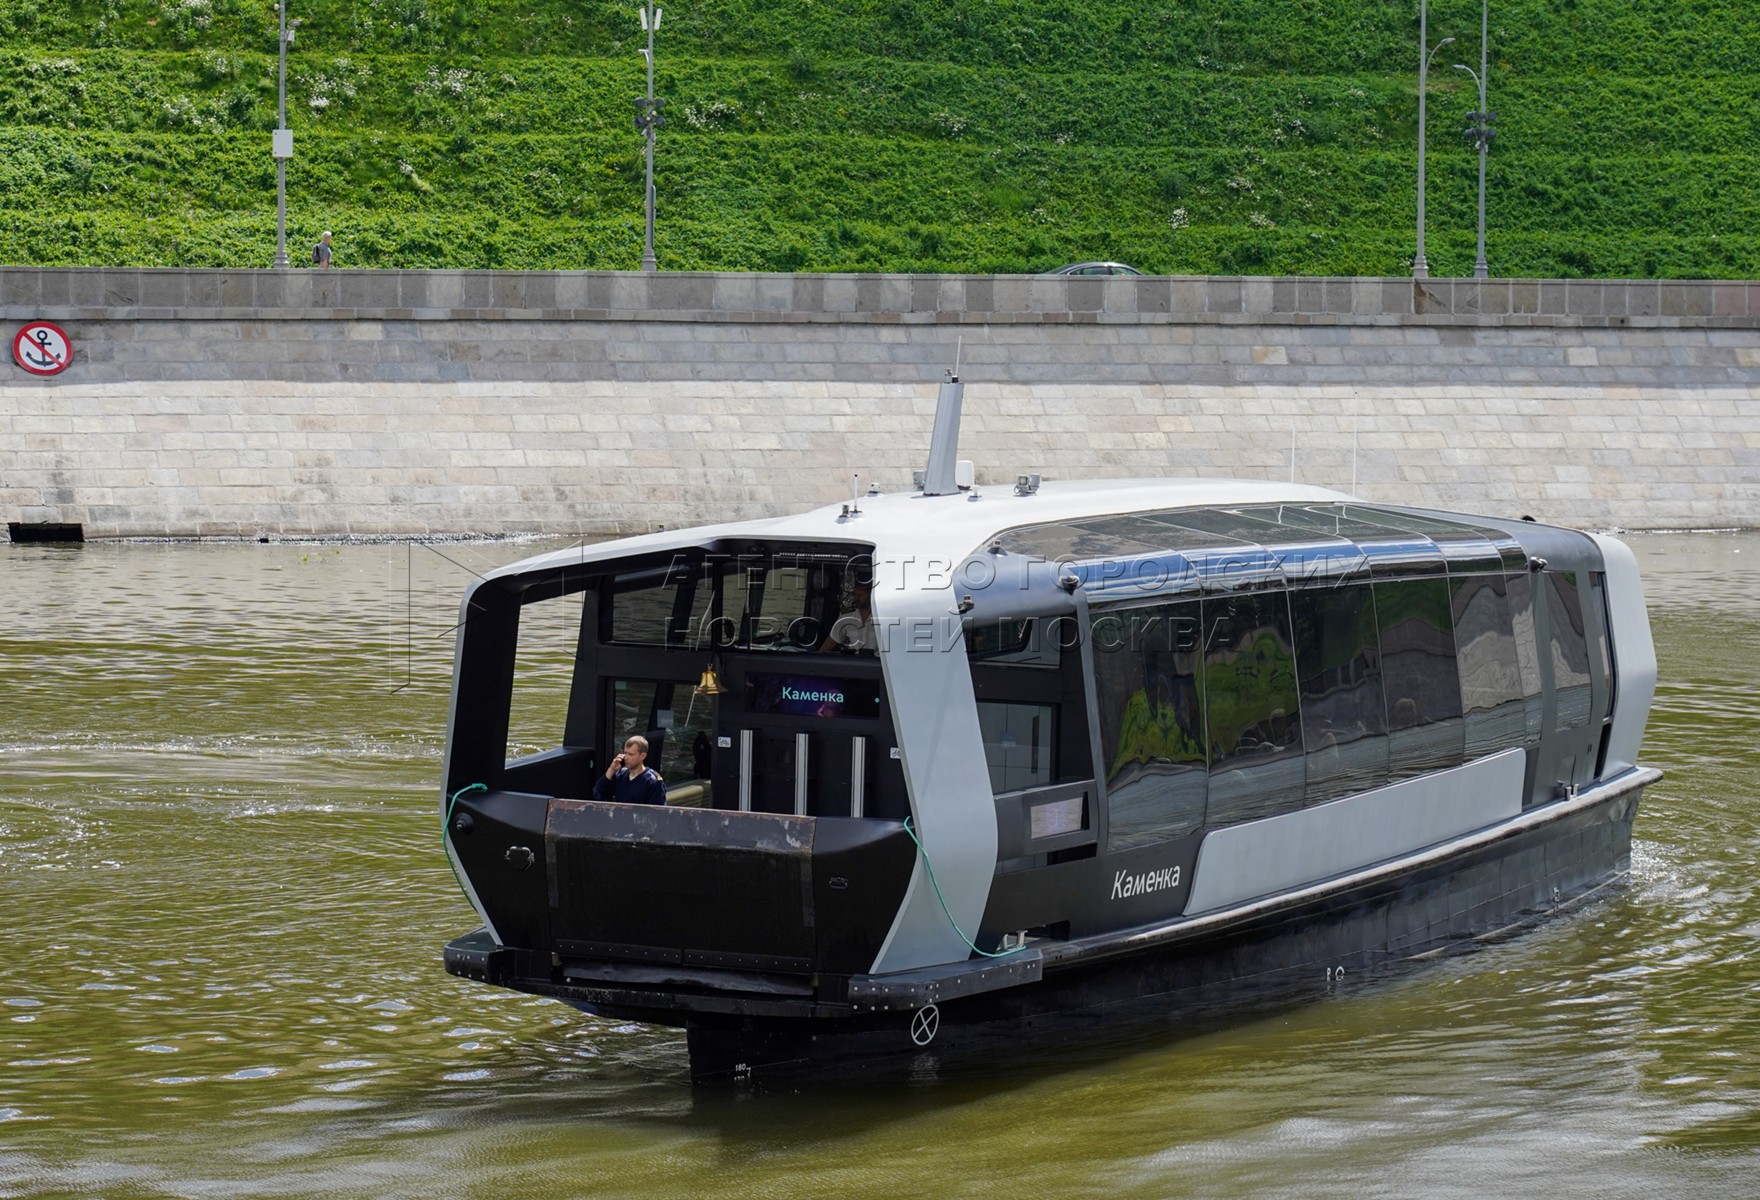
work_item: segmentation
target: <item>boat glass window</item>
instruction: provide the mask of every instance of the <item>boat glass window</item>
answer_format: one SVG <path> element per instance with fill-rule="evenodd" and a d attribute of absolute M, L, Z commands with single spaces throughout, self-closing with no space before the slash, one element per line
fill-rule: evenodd
<path fill-rule="evenodd" d="M 1394 781 L 1457 765 L 1463 760 L 1464 742 L 1460 688 L 1448 580 L 1436 578 L 1377 582 L 1373 585 L 1380 637 L 1390 744 L 1390 779 Z"/>
<path fill-rule="evenodd" d="M 1056 739 L 1056 709 L 1053 705 L 978 701 L 977 712 L 993 792 L 998 795 L 1054 782 L 1053 756 Z"/>
<path fill-rule="evenodd" d="M 825 630 L 817 649 L 867 656 L 877 653 L 880 639 L 880 630 L 871 610 L 872 585 L 865 559 L 841 572 L 829 585 L 821 573 L 813 595 L 808 597 L 807 608 L 811 619 L 822 623 Z M 814 632 L 814 626 L 804 621 L 802 632 Z"/>
<path fill-rule="evenodd" d="M 1603 679 L 1606 683 L 1606 706 L 1600 717 L 1604 720 L 1611 717 L 1614 697 L 1617 691 L 1616 666 L 1613 658 L 1612 635 L 1612 622 L 1608 603 L 1605 572 L 1590 572 L 1589 579 L 1595 608 L 1601 619 L 1601 635 L 1595 639 Z"/>
<path fill-rule="evenodd" d="M 562 744 L 578 651 L 583 608 L 583 594 L 573 594 L 530 603 L 520 607 L 506 750 L 507 761 L 556 748 Z"/>
<path fill-rule="evenodd" d="M 1494 574 L 1451 578 L 1453 615 L 1460 676 L 1461 702 L 1465 724 L 1465 755 L 1468 760 L 1523 743 L 1526 738 L 1525 694 L 1505 576 Z"/>
<path fill-rule="evenodd" d="M 1296 668 L 1287 591 L 1255 592 L 1204 601 L 1204 685 L 1211 774 L 1207 813 L 1207 823 L 1214 827 L 1260 818 L 1302 807 L 1305 773 Z"/>
<path fill-rule="evenodd" d="M 1277 545 L 1272 551 L 1285 582 L 1290 588 L 1339 586 L 1342 580 L 1368 577 L 1368 560 L 1361 548 L 1351 542 L 1321 537 L 1303 533 L 1304 541 Z"/>
<path fill-rule="evenodd" d="M 1453 572 L 1502 570 L 1505 565 L 1505 548 L 1515 545 L 1507 534 L 1465 523 L 1407 512 L 1348 505 L 1343 510 L 1353 518 L 1368 523 L 1382 525 L 1391 530 L 1422 535 L 1433 541 Z"/>
<path fill-rule="evenodd" d="M 865 572 L 866 560 L 809 554 L 753 554 L 734 556 L 706 556 L 613 577 L 603 592 L 601 637 L 608 643 L 688 649 L 818 651 L 840 613 L 859 611 L 853 588 L 859 562 Z"/>
<path fill-rule="evenodd" d="M 1218 534 L 1201 523 L 1195 524 L 1182 519 L 1203 514 L 1184 510 L 1119 516 L 1081 523 L 1085 527 L 1128 537 L 1161 550 L 1181 550 L 1213 547 L 1240 540 L 1255 544 L 1257 538 L 1251 533 L 1242 540 Z"/>
<path fill-rule="evenodd" d="M 1059 648 L 1053 622 L 1027 618 L 1003 618 L 993 620 L 970 622 L 964 628 L 968 658 L 973 662 L 1048 666 L 1055 667 L 1059 660 Z"/>
<path fill-rule="evenodd" d="M 1278 536 L 1276 524 L 1233 510 L 1185 510 L 1152 515 L 1152 519 L 1200 538 L 1211 545 L 1237 543 L 1253 546 L 1267 544 Z"/>
<path fill-rule="evenodd" d="M 1316 804 L 1386 784 L 1389 764 L 1379 640 L 1371 588 L 1366 585 L 1297 591 L 1291 594 L 1306 760 L 1306 804 Z"/>
<path fill-rule="evenodd" d="M 767 574 L 764 596 L 765 602 L 760 623 L 763 627 L 760 636 L 767 639 L 785 636 L 794 623 L 807 616 L 810 590 L 810 569 L 791 567 L 770 570 Z M 806 639 L 806 644 L 816 644 L 818 631 Z"/>
<path fill-rule="evenodd" d="M 647 764 L 661 775 L 666 784 L 668 804 L 709 807 L 714 723 L 714 699 L 697 695 L 695 686 L 679 682 L 632 679 L 611 679 L 607 685 L 609 728 L 606 744 L 613 755 L 630 736 L 641 735 L 650 743 Z"/>
<path fill-rule="evenodd" d="M 1039 560 L 1061 562 L 1141 557 L 1164 548 L 1153 541 L 1145 542 L 1129 534 L 1113 531 L 1103 522 L 1089 522 L 1080 524 L 1059 524 L 1028 527 L 1007 532 L 997 540 L 1007 552 L 1027 555 Z"/>
<path fill-rule="evenodd" d="M 631 645 L 692 645 L 704 625 L 714 592 L 709 580 L 701 578 L 698 565 L 683 561 L 671 565 L 621 574 L 613 578 L 606 589 L 607 601 L 602 607 L 603 639 L 612 643 Z"/>
<path fill-rule="evenodd" d="M 735 578 L 745 591 L 741 641 L 751 648 L 773 647 L 788 644 L 803 648 L 816 647 L 826 631 L 807 611 L 810 578 L 808 568 L 793 566 L 768 566 L 748 570 Z"/>
<path fill-rule="evenodd" d="M 1589 655 L 1576 573 L 1571 570 L 1543 573 L 1550 634 L 1550 655 L 1558 709 L 1557 728 L 1563 731 L 1588 724 L 1591 707 Z"/>
<path fill-rule="evenodd" d="M 1506 595 L 1510 610 L 1512 628 L 1521 683 L 1525 723 L 1523 745 L 1538 743 L 1543 726 L 1542 687 L 1531 574 L 1526 569 L 1506 576 Z"/>
<path fill-rule="evenodd" d="M 1200 607 L 1194 601 L 1095 612 L 1091 625 L 1096 694 L 1108 797 L 1108 848 L 1116 850 L 1151 844 L 1187 834 L 1203 824 L 1208 787 L 1204 707 L 1201 679 Z"/>
<path fill-rule="evenodd" d="M 1400 535 L 1411 531 L 1396 531 L 1385 524 L 1361 519 L 1342 506 L 1289 504 L 1252 509 L 1255 519 L 1274 520 L 1281 526 L 1307 532 L 1324 533 L 1354 541 L 1377 540 L 1410 540 Z"/>

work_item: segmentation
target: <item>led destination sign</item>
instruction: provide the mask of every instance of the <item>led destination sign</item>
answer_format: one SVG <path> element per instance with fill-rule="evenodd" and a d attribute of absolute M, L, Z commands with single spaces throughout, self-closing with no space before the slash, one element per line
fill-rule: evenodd
<path fill-rule="evenodd" d="M 745 688 L 746 710 L 752 713 L 771 713 L 826 718 L 875 719 L 879 710 L 879 681 L 760 673 L 747 675 Z"/>

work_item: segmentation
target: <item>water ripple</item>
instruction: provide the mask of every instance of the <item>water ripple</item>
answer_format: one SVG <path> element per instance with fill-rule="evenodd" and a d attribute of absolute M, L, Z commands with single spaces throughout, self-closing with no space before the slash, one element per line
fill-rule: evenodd
<path fill-rule="evenodd" d="M 405 547 L 99 546 L 69 554 L 0 545 L 0 571 L 20 615 L 0 640 L 0 682 L 10 701 L 0 740 L 0 880 L 20 946 L 0 964 L 0 1190 L 7 1195 L 617 1196 L 988 1195 L 1026 1179 L 1046 1194 L 1295 1197 L 1747 1197 L 1760 1179 L 1760 908 L 1751 879 L 1760 828 L 1760 538 L 1640 538 L 1663 673 L 1645 756 L 1671 773 L 1643 802 L 1629 885 L 1563 920 L 1397 977 L 1357 981 L 1326 1002 L 1206 1031 L 882 1086 L 731 1099 L 692 1093 L 678 1033 L 586 1018 L 558 1004 L 454 980 L 439 965 L 440 944 L 476 923 L 437 851 L 438 773 L 456 598 L 470 572 Z M 445 548 L 479 569 L 531 547 Z"/>

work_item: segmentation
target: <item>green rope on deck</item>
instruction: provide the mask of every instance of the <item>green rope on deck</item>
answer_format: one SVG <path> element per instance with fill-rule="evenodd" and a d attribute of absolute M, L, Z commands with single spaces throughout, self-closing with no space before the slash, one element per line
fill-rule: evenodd
<path fill-rule="evenodd" d="M 943 912 L 953 930 L 974 953 L 987 958 L 1001 958 L 1025 949 L 1024 945 L 997 952 L 986 951 L 980 948 L 962 931 L 953 917 L 940 888 L 927 852 L 913 827 L 911 818 L 907 817 L 904 822 L 904 829 L 919 851 L 927 873 Z"/>
<path fill-rule="evenodd" d="M 461 796 L 474 791 L 488 791 L 486 785 L 479 783 L 473 783 L 459 790 L 451 795 L 443 817 L 441 836 L 443 851 L 450 851 L 447 835 L 451 825 L 454 807 Z M 446 852 L 448 864 L 461 891 L 469 898 L 469 892 L 459 875 L 451 852 Z"/>

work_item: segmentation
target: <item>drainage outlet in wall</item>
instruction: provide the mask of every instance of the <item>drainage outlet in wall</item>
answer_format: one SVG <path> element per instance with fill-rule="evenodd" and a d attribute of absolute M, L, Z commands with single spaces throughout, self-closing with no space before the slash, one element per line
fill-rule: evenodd
<path fill-rule="evenodd" d="M 8 522 L 9 536 L 13 542 L 80 543 L 84 542 L 83 525 L 78 523 L 27 522 Z"/>

